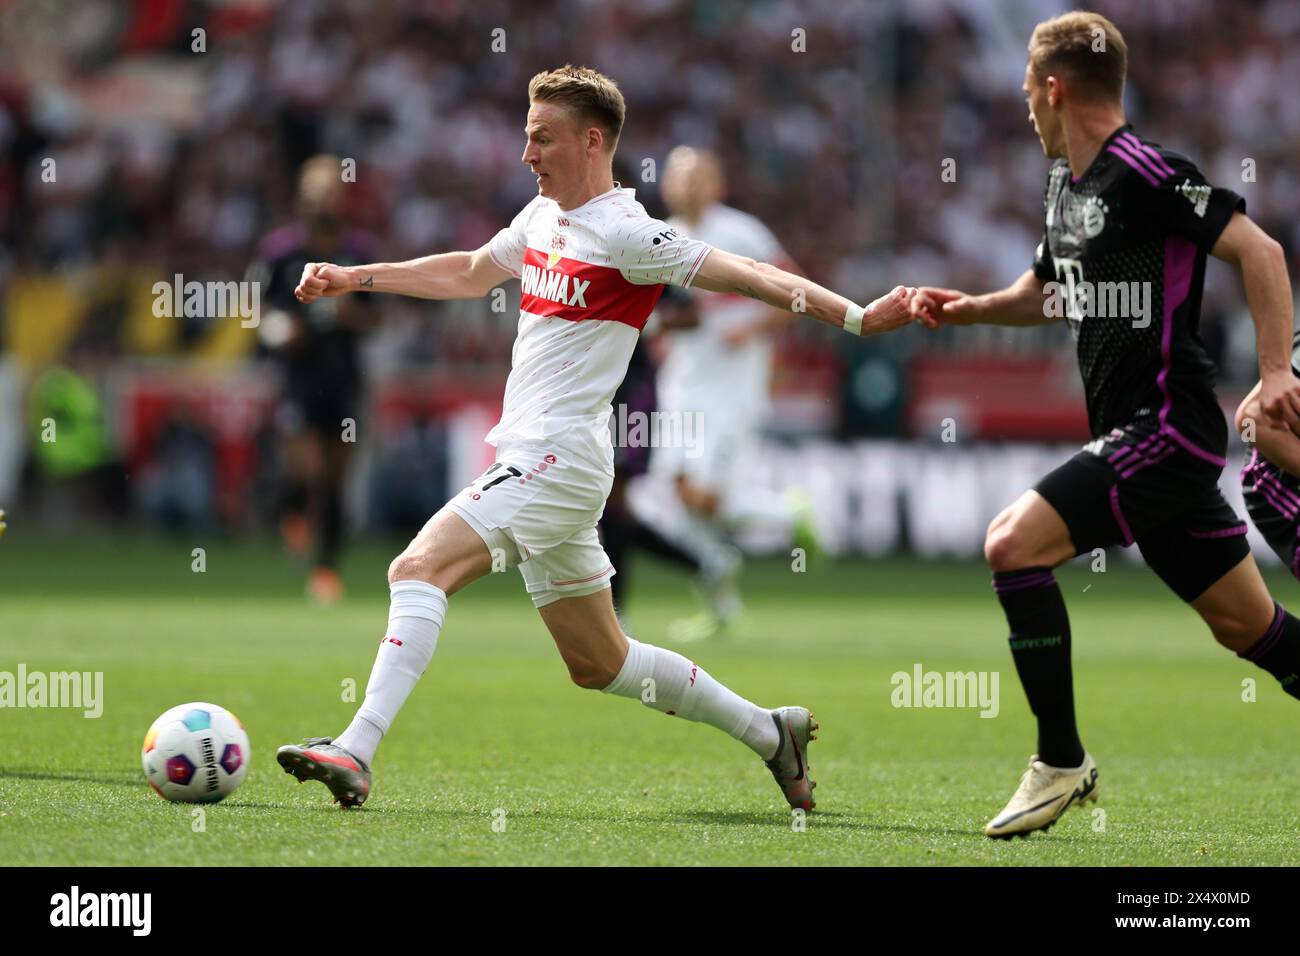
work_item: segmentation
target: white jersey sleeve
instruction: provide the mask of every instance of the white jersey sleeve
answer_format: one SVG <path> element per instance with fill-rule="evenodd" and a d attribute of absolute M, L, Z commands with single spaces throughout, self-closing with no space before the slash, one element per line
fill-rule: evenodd
<path fill-rule="evenodd" d="M 629 216 L 620 220 L 611 229 L 609 239 L 612 264 L 633 285 L 663 285 L 689 286 L 699 268 L 713 247 L 703 242 L 685 237 L 666 223 L 658 219 Z"/>
<path fill-rule="evenodd" d="M 498 266 L 511 273 L 516 278 L 520 277 L 527 245 L 526 231 L 528 222 L 537 203 L 535 198 L 517 214 L 509 225 L 498 231 L 489 243 L 489 255 Z"/>

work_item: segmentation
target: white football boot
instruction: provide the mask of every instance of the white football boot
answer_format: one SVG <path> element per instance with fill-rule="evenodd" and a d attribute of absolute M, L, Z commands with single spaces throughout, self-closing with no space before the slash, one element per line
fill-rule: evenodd
<path fill-rule="evenodd" d="M 1092 757 L 1085 753 L 1083 764 L 1074 768 L 1058 768 L 1047 765 L 1033 755 L 1015 793 L 1002 812 L 986 825 L 984 832 L 989 837 L 1003 839 L 1019 836 L 1025 837 L 1034 830 L 1048 830 L 1069 807 L 1096 800 L 1098 792 L 1098 771 Z"/>
<path fill-rule="evenodd" d="M 815 806 L 812 791 L 818 786 L 812 779 L 807 755 L 809 743 L 816 740 L 816 732 L 821 726 L 807 708 L 786 705 L 770 712 L 781 740 L 773 757 L 765 762 L 791 808 L 811 811 Z"/>

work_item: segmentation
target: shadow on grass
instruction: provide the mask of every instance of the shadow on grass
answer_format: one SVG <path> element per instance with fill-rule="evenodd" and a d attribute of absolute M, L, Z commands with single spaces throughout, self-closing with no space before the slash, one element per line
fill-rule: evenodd
<path fill-rule="evenodd" d="M 0 768 L 0 780 L 11 779 L 42 780 L 60 782 L 104 784 L 115 786 L 123 786 L 140 787 L 144 785 L 142 774 L 123 771 L 84 771 L 73 773 L 20 768 Z"/>

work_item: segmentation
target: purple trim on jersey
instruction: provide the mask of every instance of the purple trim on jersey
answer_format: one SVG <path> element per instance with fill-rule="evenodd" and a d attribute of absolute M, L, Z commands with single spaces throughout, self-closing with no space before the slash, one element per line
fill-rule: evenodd
<path fill-rule="evenodd" d="M 1251 458 L 1249 458 L 1242 468 L 1242 479 L 1244 482 L 1246 474 L 1255 470 L 1255 464 L 1260 458 L 1260 449 L 1251 446 Z"/>
<path fill-rule="evenodd" d="M 1157 465 L 1175 453 L 1177 449 L 1171 445 L 1164 445 L 1150 457 L 1146 460 L 1138 463 L 1120 473 L 1120 478 L 1125 479 L 1129 478 L 1137 472 L 1148 466 Z"/>
<path fill-rule="evenodd" d="M 1230 528 L 1204 532 L 1188 531 L 1189 536 L 1204 539 L 1215 539 L 1243 535 L 1247 533 L 1247 527 L 1244 523 Z"/>
<path fill-rule="evenodd" d="M 1159 153 L 1155 148 L 1143 143 L 1132 132 L 1122 132 L 1118 138 L 1139 153 L 1146 156 L 1158 172 L 1166 176 L 1173 176 L 1176 172 Z"/>
<path fill-rule="evenodd" d="M 1280 638 L 1285 617 L 1285 607 L 1275 602 L 1276 609 L 1273 621 L 1268 629 L 1258 641 L 1245 651 L 1239 652 L 1238 656 L 1251 661 L 1256 661 L 1271 650 Z"/>
<path fill-rule="evenodd" d="M 1164 460 L 1176 450 L 1168 444 L 1163 433 L 1157 431 L 1144 439 L 1136 445 L 1125 446 L 1110 455 L 1107 460 L 1116 471 L 1119 478 L 1126 479 L 1146 467 L 1157 464 Z"/>
<path fill-rule="evenodd" d="M 1155 180 L 1151 185 L 1157 185 L 1166 178 L 1166 174 L 1151 160 L 1150 156 L 1141 150 L 1121 141 L 1117 140 L 1112 143 L 1112 147 L 1122 151 L 1134 160 L 1153 176 Z"/>
<path fill-rule="evenodd" d="M 1253 474 L 1255 481 L 1255 488 L 1262 494 L 1276 507 L 1292 520 L 1300 519 L 1300 496 L 1286 488 L 1276 477 L 1266 471 L 1258 471 Z"/>
<path fill-rule="evenodd" d="M 1197 247 L 1189 240 L 1181 236 L 1171 235 L 1166 238 L 1164 256 L 1163 323 L 1161 342 L 1162 367 L 1157 377 L 1157 384 L 1165 399 L 1159 413 L 1160 431 L 1174 440 L 1185 450 L 1198 457 L 1221 468 L 1226 465 L 1226 460 L 1194 444 L 1167 421 L 1172 405 L 1172 397 L 1167 380 L 1172 366 L 1171 347 L 1174 313 L 1186 300 L 1189 294 L 1197 256 Z"/>
<path fill-rule="evenodd" d="M 1156 187 L 1159 185 L 1159 181 L 1133 158 L 1124 152 L 1117 145 L 1113 144 L 1107 147 L 1107 151 L 1117 156 L 1138 173 L 1144 177 L 1151 186 Z"/>
<path fill-rule="evenodd" d="M 301 247 L 306 239 L 306 230 L 301 224 L 292 223 L 274 230 L 264 236 L 259 245 L 258 250 L 259 258 L 268 261 L 278 259 Z"/>
<path fill-rule="evenodd" d="M 1032 587 L 1040 587 L 1054 585 L 1055 581 L 1052 571 L 1036 572 L 1023 578 L 1010 581 L 1000 581 L 996 574 L 993 579 L 993 587 L 996 593 L 1000 594 Z"/>
<path fill-rule="evenodd" d="M 1118 498 L 1118 483 L 1111 485 L 1109 496 L 1111 509 L 1117 524 L 1124 538 L 1124 547 L 1131 546 L 1134 542 L 1134 538 L 1120 506 Z"/>
<path fill-rule="evenodd" d="M 1135 449 L 1131 446 L 1124 446 L 1110 456 L 1107 460 L 1112 465 L 1118 467 L 1120 463 L 1120 460 L 1135 453 Z"/>
<path fill-rule="evenodd" d="M 1197 446 L 1184 436 L 1173 425 L 1165 425 L 1165 432 L 1176 442 L 1187 451 L 1196 456 L 1221 468 L 1227 465 L 1226 459 L 1217 456 Z"/>
<path fill-rule="evenodd" d="M 1296 522 L 1298 518 L 1296 505 L 1278 494 L 1278 490 L 1270 487 L 1265 483 L 1259 480 L 1260 476 L 1256 476 L 1257 479 L 1253 489 L 1260 494 L 1285 517 Z"/>

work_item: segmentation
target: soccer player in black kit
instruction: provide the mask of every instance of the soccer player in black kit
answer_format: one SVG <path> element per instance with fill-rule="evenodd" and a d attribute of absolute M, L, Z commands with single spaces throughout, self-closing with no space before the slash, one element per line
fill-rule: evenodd
<path fill-rule="evenodd" d="M 1261 380 L 1244 399 L 1236 412 L 1235 423 L 1243 438 L 1255 445 L 1240 475 L 1244 501 L 1250 518 L 1267 542 L 1294 576 L 1300 579 L 1300 436 L 1284 424 L 1273 421 L 1263 414 L 1259 398 L 1263 385 Z M 1293 336 L 1292 373 L 1300 377 L 1300 331 Z"/>
<path fill-rule="evenodd" d="M 332 604 L 342 596 L 343 585 L 338 569 L 344 530 L 343 491 L 361 409 L 363 391 L 359 351 L 362 333 L 376 322 L 374 300 L 366 294 L 348 300 L 326 299 L 304 306 L 293 294 L 306 262 L 323 260 L 348 265 L 375 260 L 378 248 L 369 234 L 346 227 L 343 221 L 343 183 L 340 159 L 320 154 L 304 162 L 299 176 L 297 206 L 299 220 L 264 236 L 247 277 L 258 282 L 267 311 L 260 328 L 262 340 L 281 368 L 284 386 L 275 421 L 282 466 L 280 501 L 277 508 L 283 537 L 292 552 L 310 555 L 311 566 L 306 593 L 319 604 Z"/>
<path fill-rule="evenodd" d="M 983 295 L 923 287 L 912 304 L 914 319 L 929 327 L 983 323 L 1026 326 L 1055 321 L 1063 312 L 1076 339 L 1093 441 L 995 518 L 988 530 L 984 551 L 1009 625 L 1012 656 L 1038 726 L 1038 748 L 1011 801 L 984 829 L 989 837 L 1006 838 L 1050 827 L 1067 808 L 1097 798 L 1097 767 L 1079 739 L 1073 707 L 1069 619 L 1052 569 L 1080 553 L 1136 542 L 1152 571 L 1200 614 L 1219 642 L 1278 678 L 1287 693 L 1300 697 L 1300 622 L 1272 600 L 1245 542 L 1246 525 L 1223 499 L 1216 484 L 1226 460 L 1227 427 L 1213 391 L 1214 369 L 1196 334 L 1207 253 L 1240 268 L 1256 330 L 1261 379 L 1259 408 L 1268 421 L 1292 427 L 1300 421 L 1300 381 L 1291 374 L 1292 295 L 1281 247 L 1245 216 L 1243 199 L 1227 189 L 1211 187 L 1190 160 L 1145 140 L 1127 123 L 1121 104 L 1128 50 L 1116 26 L 1098 14 L 1076 11 L 1037 25 L 1031 40 L 1024 88 L 1033 125 L 1052 164 L 1045 194 L 1045 235 L 1030 270 L 1008 289 Z"/>

